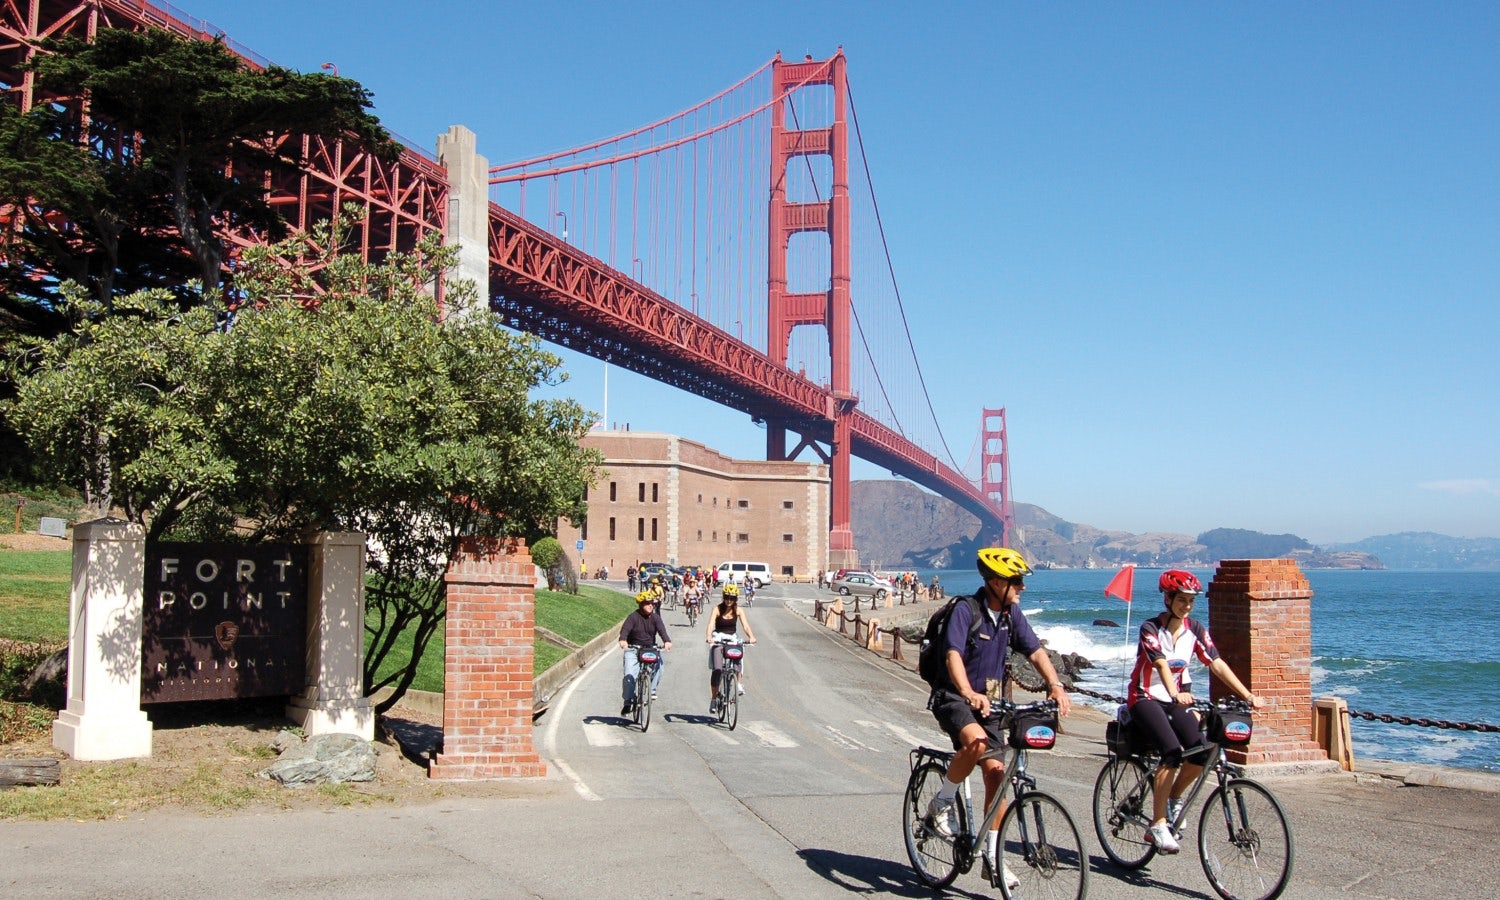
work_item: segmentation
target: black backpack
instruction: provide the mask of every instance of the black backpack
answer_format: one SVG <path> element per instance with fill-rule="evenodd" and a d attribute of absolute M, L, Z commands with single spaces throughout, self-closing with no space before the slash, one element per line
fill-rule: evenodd
<path fill-rule="evenodd" d="M 934 688 L 951 687 L 946 664 L 946 646 L 943 639 L 955 606 L 963 601 L 971 604 L 972 619 L 965 652 L 972 648 L 983 619 L 983 613 L 973 596 L 960 595 L 952 598 L 930 617 L 920 646 L 917 671 L 921 678 Z"/>

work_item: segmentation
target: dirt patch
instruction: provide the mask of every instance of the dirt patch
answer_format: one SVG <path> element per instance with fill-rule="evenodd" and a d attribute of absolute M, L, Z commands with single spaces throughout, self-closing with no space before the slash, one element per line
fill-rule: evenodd
<path fill-rule="evenodd" d="M 72 546 L 71 538 L 61 538 L 34 533 L 20 533 L 0 534 L 0 550 L 38 551 L 71 550 Z"/>
<path fill-rule="evenodd" d="M 0 746 L 0 759 L 60 758 L 62 782 L 56 786 L 0 789 L 0 818 L 38 818 L 105 819 L 131 817 L 147 811 L 167 809 L 207 815 L 263 810 L 414 804 L 452 797 L 498 797 L 530 792 L 527 784 L 513 781 L 473 782 L 435 781 L 427 777 L 425 752 L 433 750 L 441 736 L 441 717 L 399 706 L 377 724 L 378 774 L 373 782 L 290 789 L 257 775 L 277 757 L 271 743 L 280 731 L 295 726 L 275 705 L 245 701 L 225 711 L 211 712 L 211 704 L 184 704 L 198 709 L 149 709 L 153 725 L 151 757 L 113 762 L 78 762 L 52 747 L 50 731 Z"/>

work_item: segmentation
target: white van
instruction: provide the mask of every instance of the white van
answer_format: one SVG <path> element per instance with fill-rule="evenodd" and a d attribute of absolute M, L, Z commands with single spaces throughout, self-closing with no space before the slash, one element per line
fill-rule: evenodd
<path fill-rule="evenodd" d="M 717 579 L 720 584 L 753 582 L 756 588 L 760 589 L 773 580 L 769 566 L 762 562 L 728 561 L 720 564 L 716 569 Z"/>

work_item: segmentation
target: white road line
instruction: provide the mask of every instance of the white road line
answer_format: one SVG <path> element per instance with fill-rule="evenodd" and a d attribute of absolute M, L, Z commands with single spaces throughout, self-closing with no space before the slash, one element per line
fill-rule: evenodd
<path fill-rule="evenodd" d="M 582 727 L 585 738 L 592 747 L 613 747 L 625 745 L 627 742 L 622 730 L 618 725 L 594 722 L 584 723 Z"/>
<path fill-rule="evenodd" d="M 829 725 L 824 725 L 825 729 L 827 730 L 834 741 L 850 749 L 861 750 L 872 752 L 881 752 L 877 749 L 864 744 L 853 738 L 846 735 Z"/>
<path fill-rule="evenodd" d="M 571 680 L 547 714 L 550 721 L 546 726 L 543 746 L 551 751 L 559 769 L 573 782 L 575 790 L 585 799 L 600 799 L 556 754 L 557 749 L 556 738 L 557 728 L 573 692 L 592 670 L 608 659 L 613 659 L 612 654 L 603 654 L 581 674 Z"/>
<path fill-rule="evenodd" d="M 781 749 L 795 748 L 799 745 L 796 741 L 770 724 L 762 721 L 757 721 L 741 726 L 747 731 L 751 732 L 764 744 L 771 747 Z"/>
<path fill-rule="evenodd" d="M 737 739 L 733 738 L 727 730 L 717 727 L 709 727 L 708 732 L 731 746 L 737 746 L 741 743 Z"/>
<path fill-rule="evenodd" d="M 904 729 L 889 722 L 876 722 L 857 720 L 855 724 L 872 729 L 885 729 L 897 737 L 899 741 L 909 747 L 915 747 L 932 743 L 932 739 L 925 739 L 913 735 Z"/>
<path fill-rule="evenodd" d="M 602 798 L 590 790 L 565 761 L 559 757 L 554 757 L 552 762 L 572 783 L 575 790 L 585 801 L 601 801 Z"/>

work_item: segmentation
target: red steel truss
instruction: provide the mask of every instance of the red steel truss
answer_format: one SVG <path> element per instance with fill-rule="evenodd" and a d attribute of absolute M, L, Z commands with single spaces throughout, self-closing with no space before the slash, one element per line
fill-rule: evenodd
<path fill-rule="evenodd" d="M 428 231 L 446 232 L 449 189 L 444 168 L 432 157 L 408 146 L 395 162 L 386 163 L 348 141 L 294 135 L 278 138 L 283 144 L 300 142 L 301 173 L 266 180 L 271 203 L 281 208 L 291 226 L 302 229 L 351 202 L 362 210 L 362 249 L 367 257 L 395 250 L 409 250 Z M 221 36 L 204 23 L 169 7 L 130 0 L 0 0 L 0 82 L 9 100 L 28 110 L 37 102 L 72 101 L 39 95 L 30 73 L 20 72 L 20 65 L 39 52 L 37 45 L 44 38 L 72 36 L 90 38 L 102 28 L 163 28 L 192 39 L 211 40 Z M 228 39 L 224 43 L 254 67 L 264 68 L 268 62 Z M 11 227 L 11 211 L 0 209 L 0 231 Z M 252 235 L 231 235 L 241 246 L 255 241 Z"/>
<path fill-rule="evenodd" d="M 802 82 L 834 85 L 837 111 L 833 127 L 794 132 L 777 119 L 772 162 L 782 171 L 793 156 L 831 153 L 836 162 L 833 195 L 826 204 L 788 204 L 784 192 L 772 195 L 768 356 L 556 237 L 491 203 L 489 237 L 491 307 L 504 323 L 740 410 L 767 424 L 769 458 L 789 460 L 808 447 L 830 464 L 833 474 L 830 550 L 853 552 L 848 505 L 848 460 L 856 455 L 952 499 L 977 516 L 987 530 L 1008 533 L 1008 474 L 1004 498 L 993 498 L 906 437 L 859 410 L 849 382 L 850 285 L 844 59 L 841 52 L 830 60 L 775 64 L 777 90 Z M 266 180 L 269 196 L 294 228 L 305 229 L 350 201 L 364 209 L 361 247 L 367 257 L 410 248 L 428 231 L 447 232 L 449 191 L 445 169 L 430 155 L 408 147 L 394 163 L 386 163 L 345 141 L 293 135 L 278 140 L 300 143 L 301 173 Z M 207 25 L 167 7 L 131 0 L 0 0 L 0 86 L 22 109 L 61 98 L 38 96 L 30 76 L 18 70 L 44 38 L 68 35 L 90 37 L 105 27 L 164 28 L 194 39 L 223 38 Z M 832 287 L 826 294 L 794 294 L 786 290 L 786 248 L 792 233 L 807 230 L 826 231 L 833 256 Z M 786 350 L 791 328 L 806 324 L 824 324 L 830 337 L 832 384 L 828 390 L 787 369 Z M 227 39 L 225 43 L 252 65 L 264 68 L 266 61 Z M 802 442 L 787 455 L 786 431 L 800 433 Z M 0 228 L 9 224 L 7 212 L 0 209 Z"/>

